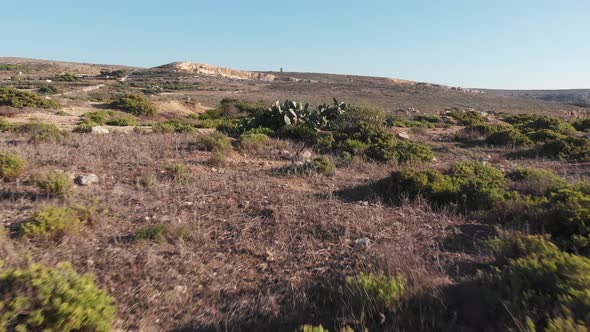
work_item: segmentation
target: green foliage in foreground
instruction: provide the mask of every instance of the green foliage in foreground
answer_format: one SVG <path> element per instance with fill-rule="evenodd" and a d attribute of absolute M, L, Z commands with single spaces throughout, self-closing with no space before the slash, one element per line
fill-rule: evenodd
<path fill-rule="evenodd" d="M 62 263 L 53 268 L 38 264 L 33 264 L 23 269 L 8 269 L 0 272 L 0 331 L 110 331 L 114 311 L 113 300 L 107 293 L 96 286 L 91 275 L 79 275 L 68 263 Z"/>
<path fill-rule="evenodd" d="M 19 89 L 0 87 L 0 106 L 5 106 L 17 108 L 21 108 L 30 107 L 34 108 L 57 109 L 61 108 L 61 105 L 56 101 L 49 99 L 43 98 L 32 92 L 17 90 Z"/>
<path fill-rule="evenodd" d="M 406 292 L 407 282 L 403 276 L 388 276 L 380 274 L 366 273 L 360 273 L 359 275 L 347 277 L 345 281 L 346 285 L 345 299 L 349 304 L 354 312 L 354 314 L 359 316 L 362 320 L 375 318 L 377 315 L 391 312 L 395 309 Z"/>

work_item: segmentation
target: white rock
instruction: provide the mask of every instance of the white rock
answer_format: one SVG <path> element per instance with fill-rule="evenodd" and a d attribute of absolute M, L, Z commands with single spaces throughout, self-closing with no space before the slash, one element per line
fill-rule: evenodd
<path fill-rule="evenodd" d="M 291 160 L 293 158 L 293 154 L 291 152 L 287 150 L 284 150 L 280 152 L 280 156 L 282 159 Z"/>
<path fill-rule="evenodd" d="M 305 161 L 307 161 L 311 160 L 312 156 L 312 153 L 309 151 L 304 151 L 300 154 L 300 158 Z"/>
<path fill-rule="evenodd" d="M 109 134 L 109 130 L 106 128 L 102 126 L 96 126 L 91 128 L 91 133 L 96 134 Z"/>
<path fill-rule="evenodd" d="M 74 180 L 76 184 L 83 186 L 88 186 L 94 184 L 99 183 L 99 179 L 97 175 L 93 174 L 83 174 L 78 176 L 74 179 Z"/>
<path fill-rule="evenodd" d="M 359 238 L 354 241 L 355 245 L 368 246 L 370 242 L 369 238 L 365 237 L 361 238 Z"/>
<path fill-rule="evenodd" d="M 404 140 L 410 140 L 410 137 L 408 133 L 406 132 L 399 132 L 398 134 L 397 132 L 397 137 Z"/>

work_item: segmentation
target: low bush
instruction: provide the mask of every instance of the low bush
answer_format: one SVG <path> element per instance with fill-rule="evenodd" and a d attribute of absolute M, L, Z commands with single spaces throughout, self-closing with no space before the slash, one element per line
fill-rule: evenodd
<path fill-rule="evenodd" d="M 516 128 L 527 134 L 531 132 L 547 129 L 557 133 L 564 134 L 575 129 L 568 123 L 555 117 L 526 114 L 520 114 L 518 115 L 509 115 L 503 118 L 504 121 L 510 123 Z"/>
<path fill-rule="evenodd" d="M 42 94 L 51 95 L 57 94 L 60 93 L 60 90 L 56 87 L 52 85 L 46 85 L 48 86 L 43 86 L 38 89 L 38 93 Z"/>
<path fill-rule="evenodd" d="M 543 144 L 540 148 L 540 154 L 548 158 L 563 159 L 570 161 L 586 162 L 590 160 L 590 140 L 583 138 L 567 137 L 564 139 L 557 139 Z"/>
<path fill-rule="evenodd" d="M 257 133 L 248 131 L 241 135 L 239 139 L 240 150 L 241 149 L 245 151 L 253 151 L 260 150 L 264 145 L 268 143 L 269 137 L 262 133 Z"/>
<path fill-rule="evenodd" d="M 384 124 L 386 119 L 386 111 L 379 107 L 370 105 L 352 105 L 346 109 L 346 111 L 336 117 L 330 125 L 331 129 L 337 131 L 342 130 L 346 128 L 355 126 L 362 122 L 375 126 L 380 126 Z"/>
<path fill-rule="evenodd" d="M 419 196 L 425 197 L 438 207 L 450 204 L 458 204 L 465 209 L 469 210 L 488 209 L 497 201 L 503 199 L 505 192 L 504 172 L 489 165 L 477 162 L 464 161 L 455 164 L 447 174 L 443 174 L 435 170 L 415 170 L 409 169 L 393 172 L 390 177 L 380 181 L 376 184 L 376 190 L 379 195 L 388 202 L 399 203 L 405 198 L 414 199 Z"/>
<path fill-rule="evenodd" d="M 513 182 L 512 189 L 516 190 L 522 194 L 538 196 L 546 195 L 559 189 L 565 188 L 569 185 L 566 180 L 558 176 L 551 171 L 537 168 L 518 168 L 507 175 Z"/>
<path fill-rule="evenodd" d="M 91 212 L 87 208 L 81 207 L 70 207 L 66 208 L 53 206 L 47 206 L 39 211 L 30 219 L 20 225 L 19 232 L 20 236 L 35 236 L 39 235 L 58 236 L 63 236 L 69 234 L 76 234 L 80 231 L 81 224 L 89 221 L 91 217 Z"/>
<path fill-rule="evenodd" d="M 43 98 L 32 92 L 25 91 L 21 91 L 17 89 L 11 88 L 0 87 L 0 106 L 5 106 L 17 108 L 33 107 L 34 108 L 57 109 L 61 108 L 60 104 L 54 100 Z"/>
<path fill-rule="evenodd" d="M 16 155 L 8 152 L 0 151 L 0 179 L 8 182 L 13 181 L 19 178 L 24 172 L 26 162 Z"/>
<path fill-rule="evenodd" d="M 299 125 L 289 125 L 281 128 L 278 132 L 278 136 L 282 138 L 286 138 L 294 140 L 303 142 L 310 146 L 316 145 L 319 135 L 317 131 L 311 128 L 305 126 Z"/>
<path fill-rule="evenodd" d="M 407 281 L 402 275 L 392 276 L 388 276 L 380 274 L 366 273 L 362 273 L 358 275 L 347 277 L 345 281 L 345 301 L 349 303 L 355 315 L 358 315 L 362 321 L 374 318 L 380 314 L 382 315 L 393 311 L 398 306 L 405 294 L 407 287 Z"/>
<path fill-rule="evenodd" d="M 398 141 L 395 145 L 394 159 L 400 164 L 413 164 L 432 161 L 434 157 L 432 150 L 427 146 L 423 144 L 416 143 L 405 141 Z"/>
<path fill-rule="evenodd" d="M 580 120 L 578 120 L 572 123 L 572 125 L 576 130 L 584 132 L 590 132 L 590 118 L 586 119 Z"/>
<path fill-rule="evenodd" d="M 167 226 L 163 224 L 158 224 L 142 229 L 135 233 L 134 238 L 137 241 L 144 240 L 148 240 L 156 242 L 162 242 L 165 240 L 165 236 L 168 230 Z"/>
<path fill-rule="evenodd" d="M 88 120 L 92 121 L 93 124 L 98 125 L 123 126 L 134 126 L 137 124 L 137 120 L 134 115 L 130 114 L 121 113 L 109 110 L 98 110 L 100 111 L 90 112 L 83 114 L 83 117 Z"/>
<path fill-rule="evenodd" d="M 0 132 L 3 132 L 11 130 L 14 126 L 13 124 L 6 120 L 2 118 L 0 118 Z"/>
<path fill-rule="evenodd" d="M 155 105 L 150 102 L 147 98 L 142 95 L 136 94 L 126 94 L 117 99 L 117 100 L 111 104 L 115 108 L 120 109 L 125 112 L 130 113 L 137 116 L 152 116 L 156 114 L 157 110 Z"/>
<path fill-rule="evenodd" d="M 457 120 L 460 124 L 465 126 L 481 124 L 483 120 L 480 113 L 475 111 L 468 111 L 454 110 L 450 112 L 447 115 Z"/>
<path fill-rule="evenodd" d="M 194 147 L 200 150 L 225 153 L 229 152 L 232 148 L 229 138 L 222 133 L 216 131 L 206 134 L 202 134 L 198 135 Z"/>
<path fill-rule="evenodd" d="M 333 175 L 335 171 L 336 167 L 335 165 L 329 157 L 325 156 L 321 156 L 316 158 L 311 161 L 311 167 L 319 174 L 329 175 Z"/>
<path fill-rule="evenodd" d="M 51 197 L 67 197 L 72 187 L 72 183 L 69 177 L 65 174 L 61 172 L 55 171 L 51 171 L 46 173 L 36 175 L 33 180 L 35 184 L 46 196 Z"/>
<path fill-rule="evenodd" d="M 69 263 L 60 263 L 54 269 L 40 264 L 32 264 L 26 268 L 7 269 L 0 272 L 0 331 L 110 331 L 115 308 L 113 304 L 113 300 L 107 293 L 96 286 L 91 275 L 80 275 L 76 273 Z"/>
<path fill-rule="evenodd" d="M 515 320 L 522 322 L 529 320 L 539 329 L 546 327 L 547 323 L 555 318 L 564 317 L 572 317 L 574 321 L 589 322 L 587 314 L 590 309 L 590 300 L 587 293 L 590 288 L 590 259 L 557 251 L 548 256 L 532 254 L 526 257 L 508 260 L 507 264 L 490 272 L 481 275 L 476 282 L 481 291 L 481 304 L 489 314 L 489 321 L 496 321 L 510 326 Z"/>
<path fill-rule="evenodd" d="M 152 131 L 155 133 L 192 133 L 196 131 L 196 129 L 194 125 L 188 122 L 178 119 L 171 119 L 166 121 L 156 123 L 152 125 Z"/>
<path fill-rule="evenodd" d="M 519 131 L 515 129 L 509 128 L 511 129 L 505 129 L 499 130 L 493 133 L 486 138 L 485 142 L 490 145 L 509 146 L 515 146 L 515 147 L 527 145 L 531 143 L 530 139 Z"/>
<path fill-rule="evenodd" d="M 37 122 L 33 122 L 13 127 L 12 130 L 17 133 L 31 135 L 29 139 L 29 143 L 39 143 L 47 141 L 58 141 L 62 139 L 68 135 L 56 126 L 52 124 L 43 123 Z"/>
<path fill-rule="evenodd" d="M 56 75 L 51 79 L 55 81 L 72 82 L 77 82 L 81 80 L 82 79 L 78 76 L 70 73 L 65 73 L 60 75 Z"/>
<path fill-rule="evenodd" d="M 566 136 L 564 135 L 549 129 L 542 129 L 537 131 L 529 132 L 526 136 L 532 141 L 536 143 L 545 143 L 553 140 L 566 138 Z"/>

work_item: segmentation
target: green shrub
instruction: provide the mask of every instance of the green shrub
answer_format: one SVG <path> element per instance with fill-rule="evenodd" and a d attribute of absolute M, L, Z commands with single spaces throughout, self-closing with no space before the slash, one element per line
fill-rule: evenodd
<path fill-rule="evenodd" d="M 545 328 L 544 332 L 587 332 L 588 330 L 587 324 L 582 321 L 576 321 L 570 317 L 566 318 L 558 317 L 559 318 L 554 318 L 549 321 L 546 328 Z"/>
<path fill-rule="evenodd" d="M 114 108 L 118 108 L 125 112 L 130 113 L 137 116 L 152 116 L 156 114 L 157 110 L 155 105 L 142 95 L 136 94 L 129 94 L 122 96 L 112 104 Z"/>
<path fill-rule="evenodd" d="M 52 80 L 56 81 L 71 82 L 76 82 L 80 81 L 80 77 L 70 73 L 64 73 L 66 74 L 57 75 L 52 78 Z"/>
<path fill-rule="evenodd" d="M 26 163 L 20 158 L 16 155 L 8 152 L 0 151 L 0 179 L 4 181 L 13 181 L 19 178 L 23 174 Z"/>
<path fill-rule="evenodd" d="M 318 134 L 316 141 L 313 147 L 315 151 L 322 153 L 326 153 L 331 152 L 334 148 L 335 140 L 334 136 L 332 132 L 323 132 Z"/>
<path fill-rule="evenodd" d="M 57 87 L 50 85 L 46 85 L 48 86 L 43 86 L 38 89 L 38 93 L 43 94 L 52 95 L 60 93 L 59 89 Z"/>
<path fill-rule="evenodd" d="M 53 100 L 43 98 L 34 93 L 26 91 L 22 91 L 12 88 L 8 88 L 0 87 L 0 106 L 5 106 L 17 108 L 22 108 L 29 107 L 51 109 L 58 109 L 62 106 L 57 102 Z"/>
<path fill-rule="evenodd" d="M 519 131 L 515 129 L 510 128 L 497 131 L 488 136 L 485 141 L 487 144 L 505 146 L 522 146 L 527 145 L 531 143 L 530 139 Z"/>
<path fill-rule="evenodd" d="M 20 134 L 24 134 L 31 135 L 29 141 L 29 142 L 34 143 L 39 143 L 47 141 L 58 141 L 66 137 L 66 133 L 53 124 L 49 124 L 37 122 L 33 122 L 17 126 L 13 128 L 13 131 Z"/>
<path fill-rule="evenodd" d="M 586 162 L 590 160 L 590 140 L 588 140 L 583 138 L 567 137 L 564 139 L 557 139 L 543 144 L 540 149 L 540 154 L 548 158 L 563 159 L 570 161 Z"/>
<path fill-rule="evenodd" d="M 103 290 L 97 288 L 91 275 L 78 275 L 68 263 L 59 263 L 55 269 L 39 264 L 32 264 L 24 269 L 8 269 L 0 272 L 0 331 L 110 331 L 114 312 L 113 299 Z"/>
<path fill-rule="evenodd" d="M 246 132 L 240 136 L 239 140 L 240 148 L 246 151 L 253 151 L 258 150 L 262 147 L 269 141 L 269 137 L 267 135 L 260 133 Z"/>
<path fill-rule="evenodd" d="M 201 134 L 197 136 L 197 139 L 194 145 L 197 149 L 207 151 L 220 152 L 224 153 L 230 151 L 232 148 L 229 138 L 220 132 L 215 131 L 207 134 Z"/>
<path fill-rule="evenodd" d="M 433 160 L 434 156 L 432 150 L 427 146 L 422 144 L 405 141 L 400 141 L 395 144 L 394 160 L 401 164 L 413 164 L 423 162 L 429 162 Z"/>
<path fill-rule="evenodd" d="M 385 314 L 394 310 L 404 296 L 407 288 L 407 281 L 402 275 L 392 276 L 388 276 L 380 274 L 367 273 L 362 273 L 355 276 L 350 276 L 346 278 L 346 300 L 356 313 L 360 315 L 361 320 L 370 319 L 380 314 Z"/>
<path fill-rule="evenodd" d="M 157 224 L 140 230 L 133 236 L 136 241 L 144 240 L 148 240 L 156 242 L 161 242 L 165 240 L 165 236 L 168 231 L 167 225 L 162 224 Z"/>
<path fill-rule="evenodd" d="M 292 140 L 303 142 L 311 146 L 317 143 L 318 136 L 319 136 L 317 131 L 311 128 L 305 126 L 299 125 L 289 125 L 281 128 L 278 133 L 279 137 L 283 138 L 294 139 Z"/>
<path fill-rule="evenodd" d="M 108 110 L 100 110 L 98 111 L 85 113 L 83 116 L 86 119 L 78 125 L 86 124 L 88 127 L 90 124 L 99 125 L 122 126 L 134 126 L 137 124 L 137 120 L 135 116 L 131 114 L 120 113 Z M 85 122 L 89 120 L 92 122 Z"/>
<path fill-rule="evenodd" d="M 485 137 L 489 136 L 503 130 L 505 130 L 510 127 L 507 127 L 502 125 L 486 124 L 482 124 L 476 124 L 467 126 L 462 130 L 465 132 L 469 132 L 478 134 Z"/>
<path fill-rule="evenodd" d="M 505 179 L 503 171 L 488 164 L 472 161 L 462 161 L 457 163 L 451 168 L 450 175 L 458 187 L 460 199 L 465 205 L 471 209 L 489 208 L 495 202 L 502 199 L 505 191 Z"/>
<path fill-rule="evenodd" d="M 196 129 L 191 123 L 183 121 L 179 119 L 171 119 L 166 121 L 156 123 L 152 125 L 152 131 L 155 133 L 192 133 L 196 131 Z"/>
<path fill-rule="evenodd" d="M 559 253 L 557 246 L 550 242 L 547 236 L 535 235 L 527 235 L 520 233 L 514 233 L 502 231 L 499 237 L 488 241 L 487 245 L 492 251 L 496 260 L 496 265 L 507 265 L 511 260 L 526 257 L 536 256 L 537 257 L 551 257 Z"/>
<path fill-rule="evenodd" d="M 2 118 L 0 118 L 0 132 L 3 132 L 11 130 L 14 126 L 13 124 L 6 120 Z"/>
<path fill-rule="evenodd" d="M 558 139 L 563 139 L 567 137 L 564 135 L 549 129 L 542 129 L 540 130 L 531 132 L 527 134 L 527 137 L 531 140 L 536 143 L 543 143 Z"/>
<path fill-rule="evenodd" d="M 578 120 L 572 123 L 572 125 L 576 130 L 585 132 L 589 132 L 590 130 L 590 118 L 587 119 L 579 120 Z"/>
<path fill-rule="evenodd" d="M 88 209 L 80 207 L 71 207 L 65 208 L 53 206 L 47 206 L 35 214 L 32 218 L 21 224 L 19 231 L 20 236 L 51 235 L 55 235 L 62 236 L 68 234 L 77 234 L 79 231 L 82 223 L 89 221 L 91 217 L 91 213 Z"/>
<path fill-rule="evenodd" d="M 362 122 L 375 126 L 380 126 L 386 121 L 386 112 L 380 107 L 369 105 L 352 105 L 346 109 L 346 111 L 336 117 L 330 126 L 333 130 L 338 131 L 348 127 L 353 127 Z"/>
<path fill-rule="evenodd" d="M 488 311 L 491 319 L 510 324 L 516 320 L 524 322 L 529 318 L 537 328 L 543 328 L 551 319 L 565 316 L 577 320 L 588 322 L 589 318 L 587 314 L 590 309 L 590 298 L 587 293 L 590 288 L 590 260 L 583 257 L 558 252 L 548 257 L 535 255 L 511 260 L 505 265 L 490 272 L 484 274 L 479 278 L 478 283 L 483 301 L 482 309 Z"/>
<path fill-rule="evenodd" d="M 298 332 L 329 332 L 329 330 L 322 327 L 324 326 L 321 325 L 316 326 L 312 325 L 302 325 L 298 330 Z"/>
<path fill-rule="evenodd" d="M 503 120 L 511 124 L 516 128 L 525 133 L 528 133 L 545 129 L 558 133 L 564 134 L 575 129 L 568 123 L 555 117 L 527 114 L 522 114 L 518 115 L 508 115 Z"/>
<path fill-rule="evenodd" d="M 364 154 L 368 146 L 369 145 L 358 140 L 354 139 L 347 138 L 347 139 L 341 141 L 335 144 L 334 148 L 340 152 L 344 152 L 348 153 L 353 156 L 360 155 Z"/>
<path fill-rule="evenodd" d="M 334 164 L 330 158 L 326 156 L 321 156 L 316 158 L 311 161 L 311 167 L 313 167 L 318 174 L 330 175 L 334 174 L 336 168 Z"/>
<path fill-rule="evenodd" d="M 539 204 L 540 213 L 536 224 L 533 224 L 535 231 L 544 232 L 551 234 L 552 241 L 565 250 L 580 253 L 586 255 L 590 255 L 590 194 L 574 189 L 561 189 L 549 195 L 549 199 Z"/>
<path fill-rule="evenodd" d="M 376 186 L 377 193 L 388 202 L 398 203 L 405 198 L 414 199 L 419 196 L 423 196 L 439 207 L 452 203 L 457 204 L 468 210 L 474 210 L 491 208 L 496 201 L 503 199 L 505 192 L 505 184 L 504 173 L 500 170 L 482 163 L 469 161 L 463 161 L 454 165 L 447 175 L 434 170 L 412 170 L 408 169 L 394 172 L 387 178 L 378 182 Z"/>
<path fill-rule="evenodd" d="M 183 176 L 186 171 L 186 165 L 181 163 L 177 163 L 175 164 L 171 164 L 166 167 L 166 170 L 170 176 L 174 179 L 177 179 Z"/>
<path fill-rule="evenodd" d="M 483 120 L 480 113 L 475 111 L 466 111 L 454 110 L 447 114 L 451 117 L 459 121 L 460 124 L 465 126 L 472 125 L 480 124 L 484 121 Z"/>
<path fill-rule="evenodd" d="M 72 187 L 72 183 L 69 177 L 65 174 L 61 172 L 55 171 L 45 173 L 41 174 L 35 176 L 34 180 L 33 180 L 35 184 L 43 193 L 49 197 L 67 197 Z"/>
<path fill-rule="evenodd" d="M 548 194 L 559 189 L 565 188 L 569 185 L 566 180 L 558 176 L 551 171 L 537 168 L 519 168 L 508 174 L 508 178 L 515 182 L 514 189 L 524 194 L 539 196 Z"/>

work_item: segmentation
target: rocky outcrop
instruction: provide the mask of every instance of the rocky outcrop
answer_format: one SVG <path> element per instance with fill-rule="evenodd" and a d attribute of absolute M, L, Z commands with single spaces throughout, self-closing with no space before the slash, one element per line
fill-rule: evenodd
<path fill-rule="evenodd" d="M 277 76 L 267 73 L 246 71 L 220 67 L 200 63 L 192 62 L 177 62 L 162 66 L 159 68 L 172 68 L 174 71 L 179 72 L 191 73 L 210 76 L 225 77 L 235 79 L 243 79 L 263 81 L 274 81 Z"/>

